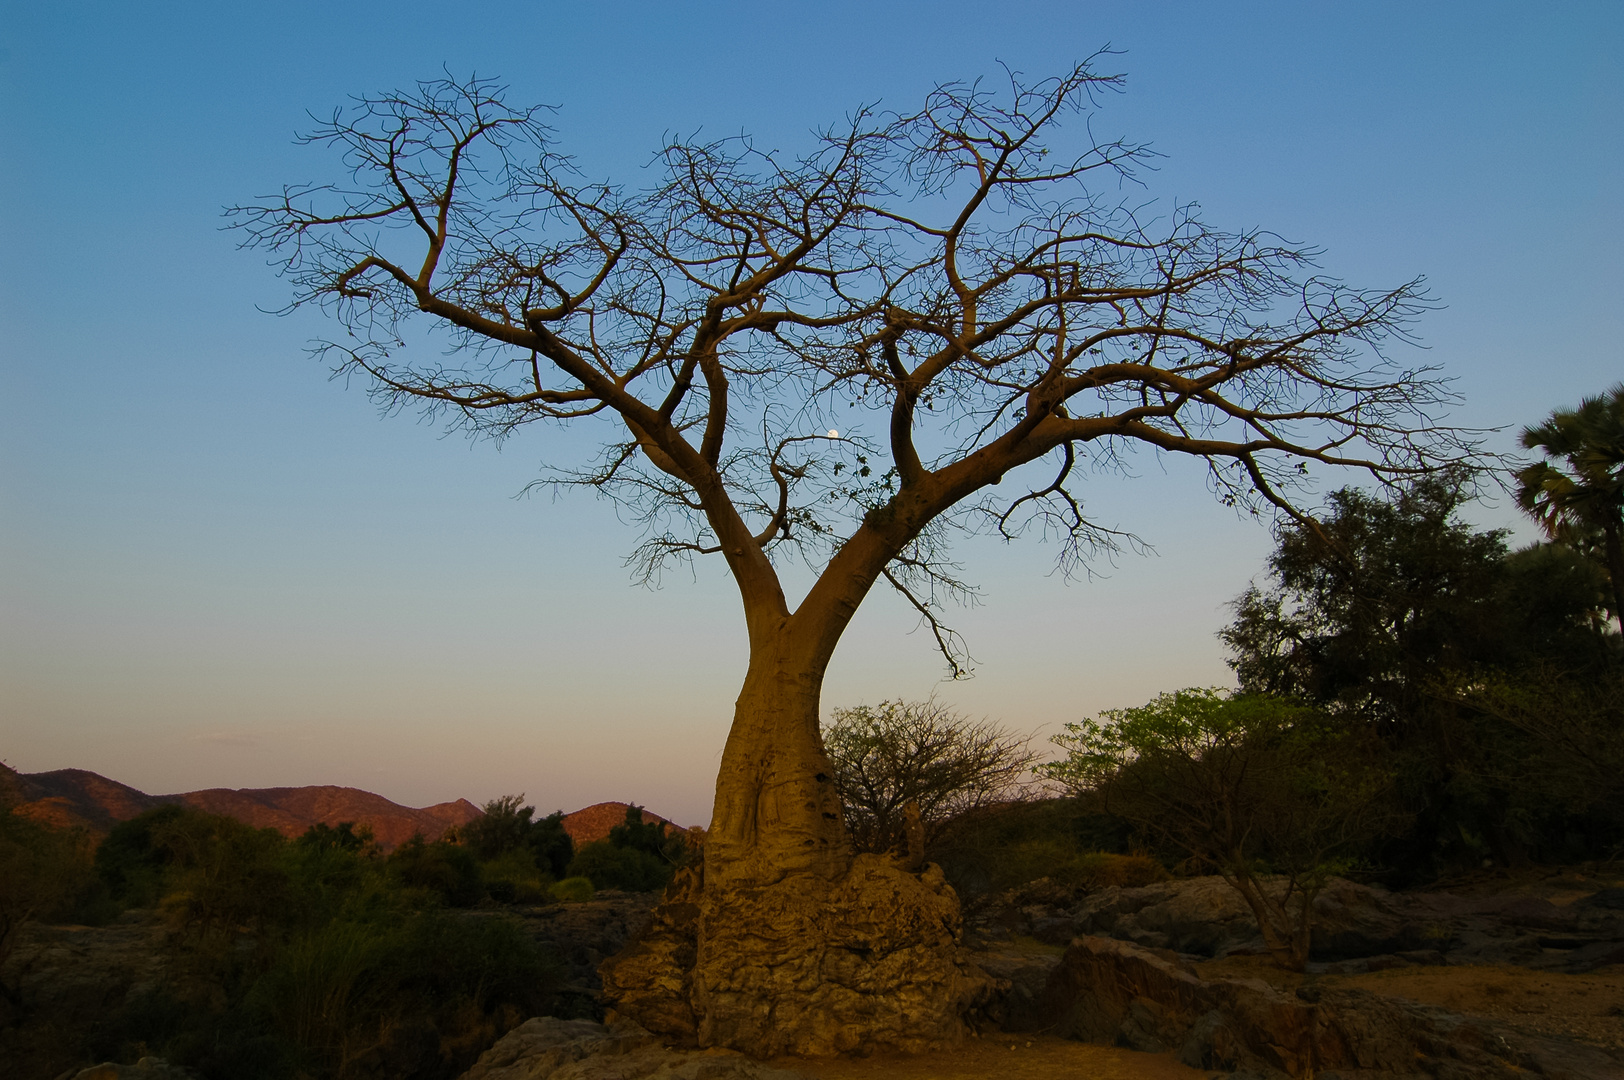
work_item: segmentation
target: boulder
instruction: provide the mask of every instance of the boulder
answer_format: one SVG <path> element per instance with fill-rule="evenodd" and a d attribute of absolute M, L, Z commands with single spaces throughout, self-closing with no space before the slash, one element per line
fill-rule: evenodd
<path fill-rule="evenodd" d="M 735 1052 L 722 1050 L 699 1051 L 667 1048 L 652 1033 L 624 1019 L 607 1026 L 590 1021 L 542 1017 L 529 1020 L 497 1041 L 460 1080 L 807 1080 L 804 1074 L 765 1066 Z"/>
<path fill-rule="evenodd" d="M 1108 888 L 1084 897 L 1071 911 L 1071 935 L 1108 936 L 1147 947 L 1205 956 L 1216 956 L 1244 948 L 1263 947 L 1255 919 L 1239 893 L 1217 875 L 1158 883 L 1134 888 Z"/>
<path fill-rule="evenodd" d="M 1424 923 L 1405 911 L 1401 903 L 1386 889 L 1337 878 L 1327 883 L 1315 899 L 1310 955 L 1314 960 L 1333 961 L 1414 952 L 1429 944 L 1436 946 L 1440 936 L 1427 933 Z"/>

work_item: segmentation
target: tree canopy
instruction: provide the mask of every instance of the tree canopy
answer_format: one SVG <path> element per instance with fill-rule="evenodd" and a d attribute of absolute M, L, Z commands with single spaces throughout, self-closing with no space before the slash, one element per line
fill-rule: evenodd
<path fill-rule="evenodd" d="M 1521 438 L 1524 448 L 1540 451 L 1546 460 L 1529 464 L 1516 473 L 1518 503 L 1543 526 L 1548 535 L 1596 559 L 1606 569 L 1611 585 L 1610 602 L 1616 619 L 1624 630 L 1624 383 L 1601 395 L 1583 400 L 1577 409 L 1555 411 L 1544 423 L 1524 429 Z"/>
<path fill-rule="evenodd" d="M 473 431 L 501 438 L 527 423 L 619 418 L 595 463 L 555 468 L 546 481 L 589 486 L 620 500 L 645 527 L 636 561 L 651 576 L 671 559 L 718 552 L 774 622 L 788 614 L 769 563 L 791 552 L 836 570 L 806 598 L 807 615 L 850 601 L 846 581 L 883 576 L 919 607 L 955 666 L 964 655 L 937 617 L 940 600 L 962 589 L 941 558 L 944 526 L 984 526 L 1011 535 L 1031 525 L 1062 538 L 1064 563 L 1120 536 L 1086 515 L 1077 485 L 1091 469 L 1113 470 L 1134 444 L 1203 459 L 1224 502 L 1286 508 L 1304 460 L 1359 465 L 1390 476 L 1428 467 L 1463 451 L 1459 434 L 1437 427 L 1433 414 L 1451 395 L 1423 369 L 1392 360 L 1385 350 L 1429 304 L 1419 279 L 1389 288 L 1355 289 L 1316 272 L 1315 252 L 1260 231 L 1227 232 L 1205 224 L 1193 203 L 1158 210 L 1143 202 L 1134 178 L 1153 155 L 1138 143 L 1057 137 L 1064 116 L 1088 112 L 1123 83 L 1090 60 L 1058 78 L 941 84 L 911 113 L 859 108 L 797 155 L 766 149 L 750 138 L 672 139 L 658 152 L 659 182 L 640 192 L 588 179 L 554 145 L 544 109 L 515 106 L 493 81 L 444 79 L 353 101 L 304 137 L 340 156 L 346 176 L 232 210 L 247 243 L 270 251 L 295 288 L 292 306 L 321 306 L 346 332 L 318 346 L 340 373 L 360 376 L 387 408 L 422 405 Z M 421 316 L 452 333 L 453 353 L 407 345 L 408 325 Z M 1044 458 L 1052 471 L 1030 486 L 997 488 L 1004 475 Z"/>

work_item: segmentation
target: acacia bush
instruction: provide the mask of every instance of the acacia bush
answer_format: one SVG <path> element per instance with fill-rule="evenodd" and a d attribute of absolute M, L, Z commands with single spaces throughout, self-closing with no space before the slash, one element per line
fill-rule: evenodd
<path fill-rule="evenodd" d="M 505 865 L 514 865 L 517 857 L 528 855 L 537 869 L 555 878 L 563 875 L 574 852 L 573 841 L 564 828 L 562 810 L 535 821 L 536 807 L 523 804 L 525 796 L 521 794 L 500 797 L 485 804 L 482 816 L 460 826 L 456 833 L 456 839 L 471 850 L 480 861 L 489 862 L 507 858 Z"/>
<path fill-rule="evenodd" d="M 1186 853 L 1194 864 L 1212 868 L 1239 892 L 1253 912 L 1270 953 L 1285 967 L 1300 971 L 1307 962 L 1314 898 L 1330 877 L 1353 869 L 1374 838 L 1398 826 L 1401 818 L 1392 801 L 1394 774 L 1389 754 L 1368 731 L 1342 729 L 1321 712 L 1288 699 L 1197 688 L 1164 694 L 1143 707 L 1105 711 L 1097 718 L 1070 725 L 1053 739 L 1068 755 L 1040 769 L 1047 776 Z"/>
<path fill-rule="evenodd" d="M 633 849 L 615 846 L 606 839 L 581 845 L 567 870 L 569 878 L 587 878 L 595 889 L 620 889 L 639 892 L 652 892 L 663 888 L 671 876 L 672 867 L 657 856 Z"/>
<path fill-rule="evenodd" d="M 422 834 L 417 834 L 390 854 L 386 861 L 386 867 L 392 879 L 406 889 L 420 891 L 451 907 L 471 907 L 484 896 L 484 885 L 479 865 L 472 853 L 462 847 L 446 841 L 426 842 Z"/>
<path fill-rule="evenodd" d="M 859 850 L 882 852 L 905 846 L 906 807 L 916 806 L 927 847 L 953 818 L 1016 796 L 1036 759 L 1027 739 L 1009 732 L 989 720 L 974 721 L 933 699 L 921 702 L 885 701 L 878 705 L 836 709 L 823 732 L 824 747 L 834 767 L 833 777 L 853 845 Z"/>

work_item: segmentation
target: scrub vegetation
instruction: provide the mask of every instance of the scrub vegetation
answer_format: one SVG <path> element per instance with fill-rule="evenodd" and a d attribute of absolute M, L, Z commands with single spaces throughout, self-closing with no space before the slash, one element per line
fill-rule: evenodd
<path fill-rule="evenodd" d="M 94 850 L 79 836 L 51 833 L 12 813 L 2 813 L 5 907 L 72 923 L 162 919 L 159 949 L 164 975 L 83 1027 L 67 1031 L 13 999 L 6 1053 L 16 1060 L 132 1060 L 150 1053 L 213 1078 L 335 1078 L 380 1075 L 434 1078 L 456 1076 L 495 1038 L 530 1015 L 546 1012 L 560 969 L 517 924 L 495 911 L 463 911 L 486 897 L 486 869 L 467 846 L 416 839 L 385 856 L 364 829 L 318 825 L 297 839 L 172 804 L 122 823 Z M 35 877 L 8 872 L 25 862 L 51 870 Z"/>

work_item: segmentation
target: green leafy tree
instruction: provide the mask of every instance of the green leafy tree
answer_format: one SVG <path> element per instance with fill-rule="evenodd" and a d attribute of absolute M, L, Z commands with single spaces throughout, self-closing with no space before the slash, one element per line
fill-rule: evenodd
<path fill-rule="evenodd" d="M 596 888 L 615 888 L 644 892 L 662 890 L 688 854 L 683 835 L 660 820 L 644 820 L 643 807 L 628 805 L 623 822 L 612 827 L 606 839 L 583 845 L 575 854 L 567 868 L 568 877 L 588 877 Z"/>
<path fill-rule="evenodd" d="M 1189 689 L 1162 695 L 1143 707 L 1109 710 L 1083 723 L 1070 724 L 1053 741 L 1067 751 L 1065 759 L 1041 767 L 1044 774 L 1216 871 L 1239 892 L 1255 916 L 1270 954 L 1284 967 L 1302 971 L 1310 951 L 1314 898 L 1331 876 L 1347 871 L 1372 838 L 1397 823 L 1389 797 L 1393 776 L 1380 744 L 1369 736 L 1337 726 L 1318 711 L 1287 699 L 1206 689 Z"/>
<path fill-rule="evenodd" d="M 1500 684 L 1559 677 L 1585 685 L 1607 669 L 1612 648 L 1602 620 L 1605 580 L 1597 568 L 1564 544 L 1544 544 L 1508 553 L 1502 530 L 1477 531 L 1460 516 L 1471 495 L 1460 475 L 1443 474 L 1419 480 L 1384 497 L 1351 488 L 1334 492 L 1324 518 L 1281 527 L 1266 583 L 1249 589 L 1236 601 L 1236 618 L 1221 634 L 1243 690 L 1297 697 L 1324 709 L 1342 723 L 1374 729 L 1398 755 L 1402 798 L 1414 815 L 1412 830 L 1390 843 L 1380 858 L 1403 880 L 1424 879 L 1454 865 L 1477 865 L 1485 857 L 1515 865 L 1542 847 L 1558 847 L 1574 823 L 1530 781 L 1530 769 L 1559 772 L 1558 748 L 1514 727 L 1461 688 L 1488 680 Z"/>
<path fill-rule="evenodd" d="M 159 840 L 160 831 L 177 819 L 196 812 L 178 804 L 166 804 L 154 808 L 116 825 L 97 847 L 94 856 L 94 869 L 115 900 L 129 907 L 149 907 L 156 904 L 164 891 L 164 875 L 173 860 L 173 854 Z"/>
<path fill-rule="evenodd" d="M 539 867 L 557 878 L 562 876 L 573 854 L 573 842 L 564 828 L 562 811 L 557 811 L 538 821 L 533 819 L 537 808 L 523 804 L 525 796 L 521 794 L 500 797 L 485 804 L 482 816 L 466 823 L 458 829 L 458 838 L 482 861 L 494 860 L 511 853 L 527 852 Z"/>
<path fill-rule="evenodd" d="M 294 903 L 296 894 L 285 855 L 289 842 L 274 829 L 257 829 L 229 817 L 191 810 L 164 818 L 151 829 L 151 841 L 167 868 L 163 908 L 188 932 L 201 939 L 233 940 L 243 933 L 255 936 L 263 949 L 267 944 L 267 929 L 282 920 Z"/>
<path fill-rule="evenodd" d="M 878 705 L 835 709 L 822 735 L 854 845 L 862 851 L 888 851 L 904 845 L 909 803 L 917 809 L 925 844 L 934 841 L 952 818 L 1015 797 L 1036 759 L 1028 739 L 1011 733 L 989 720 L 975 721 L 934 700 L 919 702 L 887 701 Z"/>
<path fill-rule="evenodd" d="M 1384 498 L 1350 487 L 1332 493 L 1324 519 L 1289 523 L 1279 530 L 1276 548 L 1269 560 L 1270 585 L 1250 588 L 1235 602 L 1236 618 L 1219 636 L 1229 647 L 1240 686 L 1250 692 L 1295 696 L 1348 712 L 1388 730 L 1415 723 L 1426 697 L 1427 678 L 1441 669 L 1459 670 L 1502 657 L 1505 641 L 1497 593 L 1502 583 L 1506 550 L 1503 531 L 1478 532 L 1458 517 L 1470 496 L 1460 475 L 1426 477 Z"/>
<path fill-rule="evenodd" d="M 680 837 L 667 835 L 667 824 L 659 820 L 645 821 L 643 807 L 632 805 L 627 808 L 623 822 L 611 827 L 607 840 L 614 847 L 643 852 L 655 856 L 663 856 L 672 842 L 681 843 Z"/>
<path fill-rule="evenodd" d="M 1524 429 L 1521 438 L 1524 448 L 1540 451 L 1546 460 L 1527 465 L 1516 473 L 1518 504 L 1541 524 L 1549 536 L 1597 558 L 1610 577 L 1610 607 L 1624 630 L 1624 383 L 1599 396 L 1583 399 L 1576 409 L 1556 411 L 1542 424 Z"/>
<path fill-rule="evenodd" d="M 654 892 L 663 889 L 673 875 L 674 865 L 659 854 L 636 848 L 619 846 L 605 839 L 581 845 L 566 870 L 569 878 L 588 878 L 595 889 L 620 889 L 637 892 Z"/>

